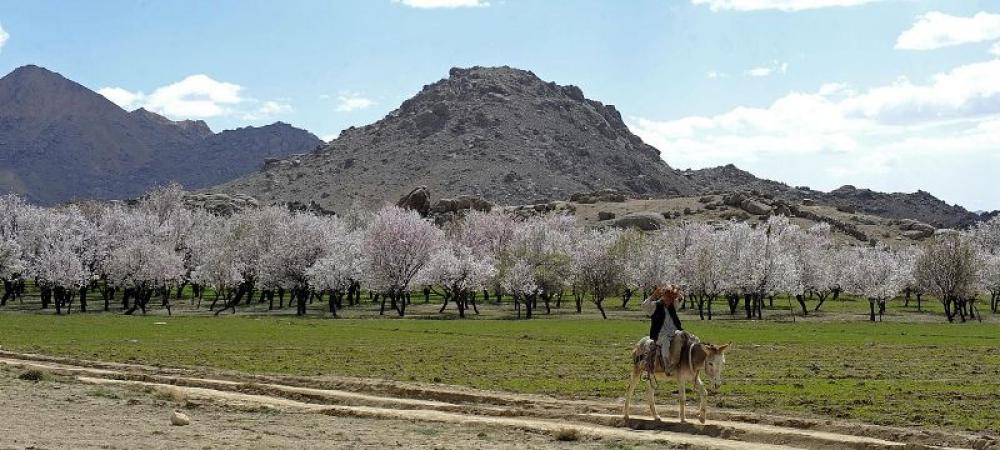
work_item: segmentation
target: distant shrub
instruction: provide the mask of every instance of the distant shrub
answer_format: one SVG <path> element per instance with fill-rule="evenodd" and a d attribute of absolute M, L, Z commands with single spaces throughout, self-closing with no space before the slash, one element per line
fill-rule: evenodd
<path fill-rule="evenodd" d="M 564 428 L 557 431 L 554 438 L 558 441 L 568 442 L 579 441 L 581 437 L 580 433 L 577 429 L 573 428 Z"/>
<path fill-rule="evenodd" d="M 18 379 L 28 381 L 45 381 L 51 379 L 51 375 L 47 372 L 43 370 L 37 369 L 30 369 L 18 375 Z"/>

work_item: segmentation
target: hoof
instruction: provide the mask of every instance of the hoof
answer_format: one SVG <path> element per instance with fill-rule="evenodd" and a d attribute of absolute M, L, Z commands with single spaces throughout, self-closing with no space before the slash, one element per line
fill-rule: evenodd
<path fill-rule="evenodd" d="M 700 416 L 699 419 L 700 423 L 703 424 L 706 422 L 706 418 L 704 416 Z"/>
<path fill-rule="evenodd" d="M 655 422 L 662 422 L 662 418 L 659 416 L 654 416 L 654 418 L 653 418 Z"/>
<path fill-rule="evenodd" d="M 630 418 L 627 414 L 623 416 L 623 420 L 627 422 Z"/>

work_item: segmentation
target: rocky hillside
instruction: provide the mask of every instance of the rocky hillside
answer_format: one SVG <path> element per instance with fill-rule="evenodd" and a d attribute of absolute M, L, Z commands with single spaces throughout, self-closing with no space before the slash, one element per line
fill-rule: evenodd
<path fill-rule="evenodd" d="M 378 122 L 359 128 L 350 128 L 321 150 L 281 160 L 268 161 L 262 171 L 215 188 L 229 194 L 250 194 L 264 203 L 299 201 L 341 211 L 356 202 L 365 207 L 395 201 L 416 186 L 425 185 L 437 197 L 455 197 L 465 194 L 477 195 L 497 204 L 520 204 L 567 198 L 574 193 L 611 187 L 636 198 L 696 193 L 696 187 L 661 159 L 658 151 L 630 132 L 615 107 L 587 99 L 578 87 L 543 81 L 531 72 L 507 67 L 452 69 L 448 78 L 429 85 Z"/>
<path fill-rule="evenodd" d="M 37 66 L 23 66 L 0 79 L 0 193 L 16 192 L 39 204 L 53 204 L 73 199 L 105 199 L 135 197 L 153 186 L 175 181 L 193 189 L 213 185 L 257 170 L 264 158 L 284 156 L 310 150 L 322 142 L 314 135 L 282 123 L 256 128 L 250 127 L 215 134 L 203 121 L 172 121 L 147 110 L 125 111 L 102 96 L 58 74 Z"/>
<path fill-rule="evenodd" d="M 684 171 L 683 175 L 703 193 L 753 192 L 776 199 L 792 202 L 810 201 L 814 203 L 834 207 L 847 212 L 858 212 L 890 219 L 900 220 L 907 219 L 923 222 L 939 228 L 965 228 L 984 218 L 957 205 L 951 205 L 922 190 L 914 193 L 883 193 L 848 185 L 829 192 L 816 191 L 804 186 L 794 187 L 778 182 L 759 178 L 730 164 L 725 166 L 705 169 Z"/>

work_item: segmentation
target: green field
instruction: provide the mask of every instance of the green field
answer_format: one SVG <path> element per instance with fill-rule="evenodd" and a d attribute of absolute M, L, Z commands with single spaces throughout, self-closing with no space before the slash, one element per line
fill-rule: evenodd
<path fill-rule="evenodd" d="M 212 317 L 186 315 L 131 317 L 93 312 L 56 318 L 48 314 L 0 313 L 0 348 L 7 350 L 172 366 L 202 366 L 251 372 L 304 375 L 332 374 L 466 385 L 474 387 L 578 397 L 621 398 L 631 344 L 647 331 L 647 322 L 637 314 L 620 312 L 612 321 L 572 317 L 565 313 L 529 321 L 495 320 L 411 320 L 329 319 L 247 315 Z M 715 405 L 728 408 L 856 419 L 876 424 L 941 426 L 953 429 L 1000 431 L 1000 326 L 994 322 L 948 325 L 940 315 L 916 322 L 804 321 L 685 320 L 687 327 L 708 342 L 734 342 L 726 372 L 726 385 L 710 399 Z"/>

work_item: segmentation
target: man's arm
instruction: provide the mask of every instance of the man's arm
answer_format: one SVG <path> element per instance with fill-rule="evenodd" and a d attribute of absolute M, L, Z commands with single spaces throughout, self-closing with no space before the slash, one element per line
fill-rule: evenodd
<path fill-rule="evenodd" d="M 644 311 L 647 316 L 652 316 L 656 309 L 656 301 L 650 297 L 645 299 L 641 305 L 641 309 Z"/>

